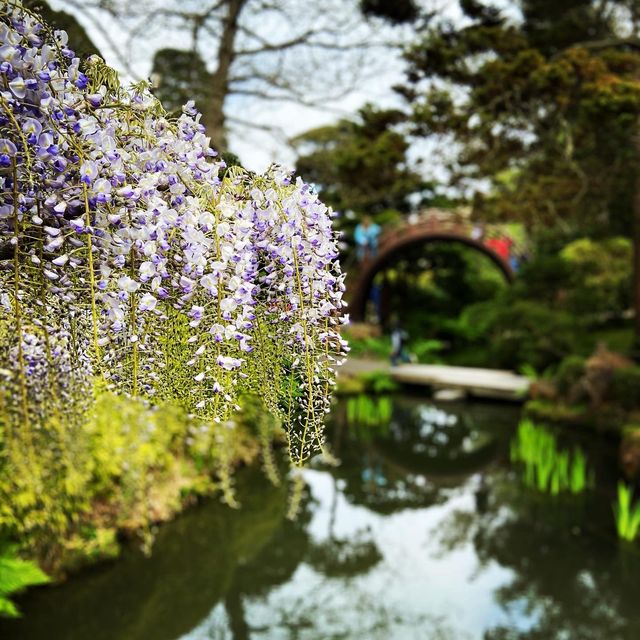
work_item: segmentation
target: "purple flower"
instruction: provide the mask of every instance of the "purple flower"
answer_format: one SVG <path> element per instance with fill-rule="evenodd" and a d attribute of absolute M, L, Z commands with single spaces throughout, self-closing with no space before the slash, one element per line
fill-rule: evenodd
<path fill-rule="evenodd" d="M 42 130 L 42 124 L 37 120 L 33 118 L 27 118 L 22 125 L 22 130 L 27 134 L 28 140 L 31 144 L 35 144 Z"/>
<path fill-rule="evenodd" d="M 93 161 L 84 161 L 80 168 L 81 181 L 89 185 L 98 177 L 99 173 L 97 164 Z"/>
<path fill-rule="evenodd" d="M 79 72 L 75 82 L 76 87 L 78 87 L 78 89 L 85 89 L 86 87 L 89 83 L 89 79 L 81 72 Z"/>
<path fill-rule="evenodd" d="M 4 156 L 10 157 L 15 157 L 17 153 L 17 149 L 15 144 L 11 141 L 5 138 L 0 138 L 0 154 Z"/>
<path fill-rule="evenodd" d="M 204 311 L 204 307 L 195 305 L 194 304 L 188 314 L 189 316 L 195 320 L 199 320 L 203 317 Z"/>
<path fill-rule="evenodd" d="M 331 231 L 331 213 L 301 180 L 276 166 L 260 177 L 246 175 L 234 185 L 218 176 L 225 166 L 210 147 L 193 103 L 188 103 L 175 124 L 158 115 L 155 98 L 146 90 L 98 86 L 88 91 L 88 81 L 67 43 L 67 34 L 41 29 L 15 5 L 10 23 L 0 25 L 0 69 L 6 76 L 5 96 L 31 148 L 22 149 L 17 137 L 0 139 L 0 165 L 8 166 L 17 158 L 20 200 L 14 204 L 10 195 L 0 206 L 0 242 L 18 243 L 12 218 L 16 203 L 30 237 L 43 238 L 44 255 L 31 248 L 25 273 L 23 305 L 34 327 L 68 326 L 69 317 L 80 319 L 76 348 L 91 363 L 96 333 L 101 353 L 100 370 L 113 388 L 130 392 L 133 387 L 150 398 L 161 389 L 170 400 L 172 392 L 210 422 L 218 421 L 237 403 L 238 383 L 255 385 L 247 366 L 255 367 L 261 350 L 252 348 L 258 331 L 277 347 L 284 363 L 290 363 L 301 384 L 293 399 L 292 443 L 306 420 L 314 423 L 308 433 L 318 434 L 327 405 L 325 394 L 334 377 L 330 363 L 338 362 L 346 350 L 337 330 L 344 286 L 337 259 L 337 236 Z M 194 349 L 185 360 L 185 367 L 201 366 L 175 378 L 189 381 L 190 388 L 172 388 L 172 376 L 163 375 L 165 335 L 172 334 L 176 320 L 190 325 L 189 335 L 172 347 Z M 26 361 L 35 381 L 43 361 L 35 349 L 42 341 L 36 338 Z M 0 288 L 12 290 L 13 270 L 1 275 Z M 51 313 L 44 315 L 41 298 L 43 283 Z M 55 342 L 53 352 L 69 358 L 70 350 Z M 137 385 L 133 385 L 131 359 L 138 358 Z M 5 113 L 0 113 L 2 131 L 13 131 Z M 87 301 L 93 294 L 98 314 L 90 314 Z M 11 193 L 12 178 L 4 171 L 5 191 Z M 314 396 L 311 410 L 303 408 L 310 392 Z M 114 101 L 123 106 L 105 109 L 96 108 Z M 293 452 L 302 460 L 311 450 Z M 273 396 L 270 401 L 279 404 L 287 400 Z M 76 363 L 70 359 L 66 370 L 73 371 Z M 96 279 L 88 278 L 90 262 Z M 25 158 L 37 160 L 27 168 Z M 0 369 L 12 369 L 0 360 Z M 221 394 L 212 403 L 211 392 Z"/>

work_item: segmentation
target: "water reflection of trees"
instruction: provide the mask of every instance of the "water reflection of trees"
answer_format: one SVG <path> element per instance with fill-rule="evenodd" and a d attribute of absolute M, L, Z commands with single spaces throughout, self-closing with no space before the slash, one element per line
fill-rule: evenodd
<path fill-rule="evenodd" d="M 293 640 L 392 640 L 396 638 L 424 638 L 430 640 L 471 640 L 470 636 L 454 629 L 444 617 L 425 614 L 410 614 L 401 612 L 381 599 L 372 599 L 370 594 L 362 592 L 355 587 L 349 591 L 348 603 L 335 601 L 330 589 L 324 590 L 321 585 L 310 598 L 308 593 L 301 597 L 288 599 L 277 604 L 269 603 L 269 625 L 261 629 L 254 627 L 251 639 L 286 638 Z M 223 635 L 219 637 L 225 640 L 229 637 Z"/>
<path fill-rule="evenodd" d="M 337 408 L 331 428 L 331 441 L 342 464 L 330 472 L 346 484 L 343 491 L 350 503 L 365 506 L 375 512 L 386 515 L 409 508 L 422 508 L 441 503 L 447 498 L 441 490 L 459 485 L 468 476 L 483 469 L 506 452 L 507 435 L 512 427 L 518 412 L 517 408 L 496 411 L 496 406 L 487 404 L 448 403 L 445 411 L 425 402 L 422 398 L 409 396 L 395 398 L 391 420 L 387 424 L 371 425 L 347 424 L 344 405 Z"/>
<path fill-rule="evenodd" d="M 515 625 L 498 625 L 485 633 L 484 640 L 627 640 L 636 638 L 640 623 L 636 590 L 640 559 L 617 548 L 614 539 L 601 530 L 592 530 L 584 536 L 584 522 L 607 523 L 608 507 L 598 496 L 555 498 L 520 491 L 512 475 L 503 470 L 493 476 L 482 509 L 468 510 L 458 509 L 449 514 L 439 528 L 439 552 L 445 554 L 467 545 L 473 546 L 480 565 L 479 571 L 493 563 L 512 570 L 511 581 L 497 590 L 495 596 L 503 609 L 515 619 Z"/>
<path fill-rule="evenodd" d="M 361 436 L 362 429 L 342 427 L 340 455 L 346 464 L 332 472 L 346 483 L 345 494 L 350 502 L 384 513 L 442 503 L 446 489 L 464 484 L 475 493 L 474 509 L 457 509 L 449 513 L 438 529 L 439 554 L 446 555 L 469 544 L 474 548 L 480 571 L 495 563 L 514 572 L 510 581 L 496 591 L 495 597 L 513 624 L 498 626 L 484 633 L 485 640 L 630 640 L 637 637 L 640 621 L 635 599 L 640 559 L 619 551 L 609 531 L 597 528 L 611 521 L 610 506 L 606 497 L 595 494 L 554 499 L 524 491 L 506 463 L 509 435 L 516 420 L 516 413 L 495 415 L 492 405 L 447 404 L 447 413 L 457 416 L 456 424 L 433 424 L 434 413 L 425 420 L 424 402 L 409 399 L 396 403 L 390 423 L 371 438 Z M 609 457 L 607 451 L 598 451 L 597 463 Z M 374 469 L 386 481 L 371 482 Z M 469 448 L 469 433 L 481 432 Z"/>
<path fill-rule="evenodd" d="M 37 592 L 25 600 L 26 619 L 0 624 L 0 638 L 28 640 L 52 637 L 61 640 L 148 640 L 217 638 L 240 640 L 274 636 L 302 639 L 343 637 L 390 638 L 404 629 L 421 629 L 429 639 L 463 640 L 452 619 L 410 614 L 368 589 L 366 580 L 359 580 L 384 561 L 372 532 L 365 527 L 340 536 L 338 505 L 346 502 L 383 515 L 445 503 L 452 495 L 475 494 L 470 507 L 442 510 L 447 515 L 437 528 L 437 552 L 444 556 L 471 546 L 481 571 L 496 564 L 510 570 L 511 578 L 494 593 L 510 624 L 501 623 L 486 631 L 483 640 L 631 640 L 640 624 L 640 613 L 634 609 L 640 561 L 618 552 L 612 535 L 596 527 L 611 520 L 609 501 L 593 494 L 553 500 L 524 491 L 507 465 L 509 436 L 518 413 L 488 405 L 449 404 L 443 416 L 417 398 L 396 401 L 390 422 L 367 431 L 335 421 L 330 442 L 343 465 L 323 468 L 322 477 L 332 490 L 317 501 L 307 488 L 299 518 L 295 522 L 286 521 L 287 487 L 272 488 L 256 470 L 243 471 L 237 482 L 243 505 L 237 512 L 212 503 L 190 512 L 160 530 L 154 555 L 150 559 L 133 552 L 111 567 L 100 568 L 51 592 Z M 329 518 L 321 535 L 311 523 L 316 513 L 327 510 Z"/>
<path fill-rule="evenodd" d="M 238 475 L 238 491 L 243 507 L 234 511 L 223 505 L 211 502 L 188 511 L 175 521 L 160 528 L 153 554 L 148 559 L 136 550 L 128 550 L 124 557 L 111 565 L 98 567 L 58 587 L 33 592 L 23 601 L 24 619 L 0 622 L 0 635 L 3 639 L 110 640 L 175 640 L 195 627 L 217 603 L 227 598 L 232 615 L 236 615 L 234 590 L 241 566 L 245 571 L 268 545 L 285 520 L 287 504 L 287 486 L 271 487 L 257 469 L 250 469 Z M 286 530 L 291 546 L 278 562 L 272 562 L 252 588 L 268 590 L 269 584 L 287 580 L 304 554 L 305 520 L 301 519 Z"/>
<path fill-rule="evenodd" d="M 382 556 L 368 529 L 362 529 L 345 537 L 339 537 L 334 530 L 334 520 L 330 515 L 326 530 L 319 537 L 309 536 L 309 520 L 318 506 L 310 495 L 306 495 L 300 519 L 294 522 L 285 522 L 271 539 L 269 544 L 246 564 L 238 567 L 224 601 L 224 617 L 214 616 L 206 628 L 206 634 L 194 637 L 241 640 L 274 636 L 301 639 L 362 637 L 371 640 L 387 640 L 398 627 L 409 629 L 426 628 L 431 630 L 429 637 L 445 640 L 460 640 L 443 621 L 427 615 L 413 615 L 402 612 L 358 586 L 357 578 L 365 574 L 381 561 Z M 288 590 L 286 597 L 279 595 L 277 587 L 294 580 L 294 573 L 300 570 L 306 572 L 307 579 L 292 592 Z M 334 493 L 324 505 L 332 512 L 339 492 L 334 485 Z M 349 590 L 348 607 L 344 601 L 344 588 Z M 268 611 L 268 622 L 263 619 Z"/>

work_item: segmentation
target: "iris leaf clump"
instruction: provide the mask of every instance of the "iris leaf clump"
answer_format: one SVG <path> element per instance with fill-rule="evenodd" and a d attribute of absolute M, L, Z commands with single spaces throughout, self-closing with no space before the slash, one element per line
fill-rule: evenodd
<path fill-rule="evenodd" d="M 619 538 L 629 541 L 633 541 L 640 530 L 640 501 L 633 502 L 633 489 L 620 481 L 617 488 L 617 503 L 613 506 L 616 528 Z"/>
<path fill-rule="evenodd" d="M 582 493 L 593 481 L 593 473 L 588 468 L 586 457 L 580 448 L 576 447 L 571 451 L 559 448 L 556 437 L 546 428 L 525 419 L 519 424 L 517 434 L 511 445 L 511 461 L 524 464 L 524 481 L 527 486 L 538 491 L 555 495 L 566 492 L 574 494 Z"/>

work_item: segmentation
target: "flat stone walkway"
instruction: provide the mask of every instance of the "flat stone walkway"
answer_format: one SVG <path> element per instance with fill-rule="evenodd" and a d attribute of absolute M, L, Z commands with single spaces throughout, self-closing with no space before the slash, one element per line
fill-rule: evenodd
<path fill-rule="evenodd" d="M 355 358 L 348 358 L 339 369 L 339 374 L 354 376 L 365 373 L 376 372 L 380 372 L 391 373 L 391 366 L 388 360 L 375 360 Z"/>

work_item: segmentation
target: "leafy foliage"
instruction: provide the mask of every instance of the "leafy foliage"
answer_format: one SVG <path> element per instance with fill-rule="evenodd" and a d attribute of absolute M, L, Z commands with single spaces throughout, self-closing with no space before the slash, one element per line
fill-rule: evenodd
<path fill-rule="evenodd" d="M 477 251 L 457 243 L 435 242 L 420 246 L 407 248 L 376 277 L 376 283 L 381 287 L 382 313 L 384 324 L 391 324 L 394 316 L 400 320 L 404 329 L 408 331 L 412 343 L 428 339 L 451 341 L 453 331 L 451 320 L 460 315 L 470 305 L 492 299 L 507 287 L 504 277 L 491 261 Z M 419 350 L 427 357 L 429 349 L 424 343 Z M 428 314 L 423 313 L 425 309 L 429 310 Z"/>
<path fill-rule="evenodd" d="M 47 583 L 50 579 L 36 565 L 31 562 L 20 559 L 17 555 L 15 546 L 2 543 L 0 547 L 0 616 L 19 617 L 19 611 L 8 597 L 28 587 Z"/>
<path fill-rule="evenodd" d="M 379 110 L 369 105 L 361 109 L 356 120 L 341 120 L 335 125 L 321 127 L 302 134 L 292 141 L 298 151 L 297 170 L 307 180 L 317 185 L 325 202 L 340 212 L 352 211 L 359 216 L 371 215 L 380 223 L 387 223 L 412 208 L 408 197 L 427 188 L 419 174 L 409 167 L 407 153 L 410 143 L 397 125 L 405 118 L 398 110 Z"/>
<path fill-rule="evenodd" d="M 145 532 L 154 521 L 165 519 L 167 512 L 178 511 L 184 492 L 207 493 L 214 487 L 207 477 L 214 473 L 225 501 L 235 505 L 231 475 L 231 464 L 246 455 L 249 438 L 244 416 L 214 432 L 187 415 L 183 409 L 169 404 L 156 405 L 103 390 L 95 392 L 95 400 L 78 429 L 46 423 L 51 433 L 37 433 L 33 446 L 38 455 L 29 460 L 30 468 L 25 469 L 23 457 L 0 440 L 0 526 L 21 542 L 22 546 L 56 570 L 60 564 L 79 563 L 82 555 L 95 555 L 94 550 L 103 551 L 116 528 Z M 262 446 L 269 447 L 276 434 L 271 431 L 264 434 Z M 84 532 L 95 529 L 96 522 L 105 528 L 97 530 L 101 537 L 86 536 Z"/>
<path fill-rule="evenodd" d="M 477 195 L 475 209 L 484 216 L 523 220 L 536 234 L 551 224 L 562 235 L 580 229 L 583 233 L 628 234 L 634 187 L 636 155 L 633 145 L 640 91 L 636 81 L 640 60 L 636 47 L 625 45 L 622 22 L 614 19 L 623 2 L 606 2 L 607 10 L 597 11 L 591 0 L 574 0 L 554 3 L 547 0 L 525 0 L 522 4 L 523 21 L 515 22 L 492 3 L 458 2 L 467 19 L 455 25 L 444 22 L 427 27 L 406 54 L 409 68 L 402 92 L 411 102 L 416 133 L 423 135 L 439 134 L 458 143 L 460 152 L 451 167 L 454 185 L 476 177 L 492 182 L 489 195 Z"/>
<path fill-rule="evenodd" d="M 450 333 L 455 356 L 475 350 L 479 366 L 499 366 L 517 369 L 529 364 L 538 372 L 559 365 L 562 360 L 571 356 L 586 358 L 600 341 L 612 348 L 624 351 L 629 341 L 624 337 L 632 335 L 623 317 L 630 304 L 631 259 L 631 244 L 627 238 L 612 237 L 598 240 L 583 238 L 567 243 L 558 252 L 556 246 L 543 243 L 521 269 L 515 282 L 509 287 L 497 292 L 493 298 L 471 304 L 459 311 L 459 315 L 443 324 Z"/>
<path fill-rule="evenodd" d="M 560 253 L 561 258 L 566 261 L 569 275 L 567 297 L 562 306 L 577 314 L 590 313 L 620 313 L 630 307 L 632 246 L 627 238 L 615 237 L 599 241 L 583 238 L 574 241 L 565 246 Z"/>
<path fill-rule="evenodd" d="M 506 366 L 514 362 L 531 364 L 536 370 L 543 370 L 550 365 L 556 363 L 567 354 L 575 352 L 578 348 L 578 342 L 576 334 L 576 319 L 566 312 L 559 312 L 542 305 L 527 301 L 517 301 L 509 306 L 501 306 L 494 310 L 495 315 L 490 330 L 492 349 L 497 366 Z"/>

